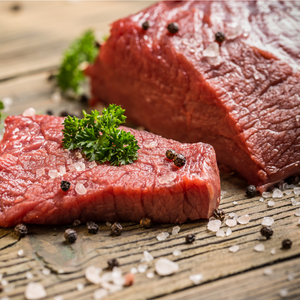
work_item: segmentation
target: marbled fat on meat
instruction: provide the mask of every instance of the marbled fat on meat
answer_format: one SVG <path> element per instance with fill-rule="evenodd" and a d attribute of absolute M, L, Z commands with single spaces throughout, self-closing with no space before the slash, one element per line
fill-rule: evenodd
<path fill-rule="evenodd" d="M 125 108 L 127 116 L 136 123 L 157 134 L 184 142 L 205 142 L 211 144 L 215 149 L 218 161 L 225 169 L 237 171 L 250 183 L 256 185 L 262 192 L 275 183 L 287 177 L 300 174 L 300 1 L 167 1 L 158 3 L 136 14 L 112 23 L 110 38 L 103 46 L 94 65 L 90 66 L 86 72 L 91 78 L 91 87 L 94 101 L 101 101 L 118 104 Z M 213 42 L 218 31 L 224 32 L 228 39 L 220 46 L 218 57 L 205 57 L 215 48 L 210 46 Z M 177 22 L 180 28 L 177 34 L 170 34 L 167 29 L 169 22 Z M 146 19 L 151 27 L 147 30 L 143 30 L 141 25 Z"/>
<path fill-rule="evenodd" d="M 209 218 L 218 206 L 220 199 L 220 182 L 215 153 L 211 146 L 203 143 L 185 144 L 163 138 L 148 132 L 135 130 L 122 127 L 135 135 L 140 147 L 138 160 L 132 164 L 124 166 L 112 166 L 108 164 L 96 165 L 81 157 L 80 153 L 74 151 L 70 152 L 63 149 L 62 140 L 63 118 L 58 117 L 37 115 L 32 117 L 10 116 L 5 121 L 6 131 L 0 146 L 0 227 L 14 226 L 19 223 L 54 224 L 71 224 L 75 219 L 82 222 L 93 221 L 128 221 L 139 222 L 142 217 L 149 217 L 153 222 L 162 223 L 182 223 L 189 219 Z M 165 158 L 165 153 L 168 148 L 172 148 L 176 151 L 185 155 L 187 159 L 186 165 L 179 169 L 170 161 Z M 62 180 L 68 181 L 72 184 L 68 192 L 63 192 L 60 187 Z M 81 166 L 78 171 L 78 162 Z"/>

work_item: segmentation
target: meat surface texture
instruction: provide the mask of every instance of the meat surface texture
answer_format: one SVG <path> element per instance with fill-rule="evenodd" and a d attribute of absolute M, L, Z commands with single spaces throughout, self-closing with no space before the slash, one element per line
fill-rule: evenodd
<path fill-rule="evenodd" d="M 32 117 L 10 116 L 5 121 L 6 131 L 0 146 L 0 226 L 7 227 L 20 223 L 53 224 L 69 224 L 78 218 L 81 222 L 94 221 L 128 221 L 139 222 L 142 217 L 149 217 L 153 222 L 162 223 L 182 223 L 189 219 L 209 218 L 218 206 L 220 199 L 220 179 L 214 149 L 209 145 L 201 143 L 189 144 L 182 144 L 147 132 L 124 128 L 134 134 L 140 147 L 138 160 L 132 164 L 123 166 L 112 166 L 108 164 L 98 165 L 83 158 L 79 151 L 69 151 L 62 148 L 62 140 L 63 118 L 59 117 L 37 115 Z M 165 158 L 165 151 L 170 148 L 185 155 L 187 160 L 186 165 L 179 169 L 170 161 Z M 61 180 L 70 182 L 71 186 L 67 193 L 61 190 Z"/>
<path fill-rule="evenodd" d="M 203 142 L 211 144 L 216 151 L 218 162 L 224 169 L 233 170 L 241 174 L 248 182 L 257 186 L 261 192 L 285 178 L 300 174 L 300 1 L 168 1 L 158 3 L 136 14 L 112 23 L 111 36 L 103 46 L 94 64 L 88 67 L 86 73 L 90 76 L 93 102 L 100 101 L 119 104 L 126 109 L 126 113 L 130 120 L 154 133 L 183 142 Z M 218 49 L 207 55 L 207 48 L 211 48 L 217 32 L 223 32 L 227 38 Z M 175 34 L 170 34 L 166 28 L 170 22 L 177 22 L 180 30 Z M 144 31 L 141 25 L 144 21 L 148 21 L 150 25 L 149 29 Z"/>

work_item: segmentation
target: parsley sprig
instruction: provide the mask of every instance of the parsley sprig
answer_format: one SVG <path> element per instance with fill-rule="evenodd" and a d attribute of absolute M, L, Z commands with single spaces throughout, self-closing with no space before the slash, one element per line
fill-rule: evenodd
<path fill-rule="evenodd" d="M 56 79 L 57 79 L 57 83 L 60 88 L 64 92 L 70 89 L 77 94 L 79 93 L 80 85 L 84 81 L 85 77 L 83 72 L 80 68 L 80 64 L 86 62 L 92 63 L 95 59 L 99 50 L 95 46 L 96 39 L 92 30 L 87 30 L 89 31 L 84 32 L 82 36 L 75 40 L 65 52 Z"/>
<path fill-rule="evenodd" d="M 81 149 L 81 150 L 90 161 L 94 160 L 103 163 L 107 161 L 114 165 L 123 165 L 133 163 L 138 157 L 138 151 L 139 147 L 135 138 L 130 132 L 118 129 L 119 125 L 125 122 L 124 110 L 119 106 L 112 104 L 107 109 L 103 109 L 102 115 L 96 110 L 88 114 L 84 110 L 82 119 L 70 116 L 66 117 L 63 124 L 64 126 L 63 132 L 64 136 L 63 141 L 63 147 L 69 150 Z"/>

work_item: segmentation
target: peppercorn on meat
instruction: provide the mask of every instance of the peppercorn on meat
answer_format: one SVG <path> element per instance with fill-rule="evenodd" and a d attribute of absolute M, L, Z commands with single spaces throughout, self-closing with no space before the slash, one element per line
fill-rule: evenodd
<path fill-rule="evenodd" d="M 203 143 L 185 144 L 163 138 L 148 132 L 135 130 L 122 127 L 124 131 L 130 131 L 136 138 L 140 147 L 138 151 L 139 159 L 132 164 L 119 166 L 112 166 L 107 163 L 98 165 L 97 163 L 87 161 L 79 151 L 69 151 L 62 148 L 63 124 L 64 118 L 49 116 L 38 115 L 29 117 L 19 116 L 10 116 L 5 120 L 6 132 L 0 144 L 0 226 L 6 227 L 22 223 L 51 224 L 71 224 L 75 221 L 85 223 L 94 234 L 98 229 L 98 225 L 92 222 L 105 221 L 113 222 L 124 221 L 140 222 L 143 217 L 148 218 L 153 222 L 160 223 L 182 223 L 189 219 L 209 218 L 218 206 L 220 198 L 220 182 L 215 153 L 211 146 Z M 185 164 L 181 167 L 176 167 L 173 162 L 165 157 L 167 149 L 172 149 L 186 158 Z M 122 227 L 115 222 L 112 234 L 121 234 Z"/>

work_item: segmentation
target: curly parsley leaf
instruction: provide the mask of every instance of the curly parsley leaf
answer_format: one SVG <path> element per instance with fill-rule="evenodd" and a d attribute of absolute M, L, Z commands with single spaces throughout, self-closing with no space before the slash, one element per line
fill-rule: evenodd
<path fill-rule="evenodd" d="M 118 129 L 119 125 L 125 122 L 124 110 L 119 106 L 112 104 L 107 109 L 103 109 L 102 115 L 97 111 L 92 111 L 90 115 L 83 111 L 84 118 L 80 119 L 70 116 L 66 117 L 63 124 L 64 126 L 63 132 L 64 136 L 63 141 L 63 147 L 69 150 L 81 149 L 87 159 L 97 161 L 101 163 L 108 161 L 113 165 L 123 165 L 133 163 L 138 157 L 138 152 L 139 147 L 135 138 L 130 132 Z"/>
<path fill-rule="evenodd" d="M 80 68 L 80 64 L 85 62 L 92 63 L 95 59 L 98 53 L 98 50 L 95 46 L 96 39 L 92 30 L 87 30 L 89 31 L 84 32 L 82 36 L 75 40 L 65 52 L 63 56 L 62 62 L 58 73 L 56 78 L 58 85 L 62 91 L 66 91 L 69 89 L 73 91 L 77 94 L 79 93 L 80 84 L 84 81 L 85 77 L 83 72 Z"/>
<path fill-rule="evenodd" d="M 0 99 L 0 124 L 2 120 L 2 115 L 1 111 L 5 108 L 3 103 Z"/>

